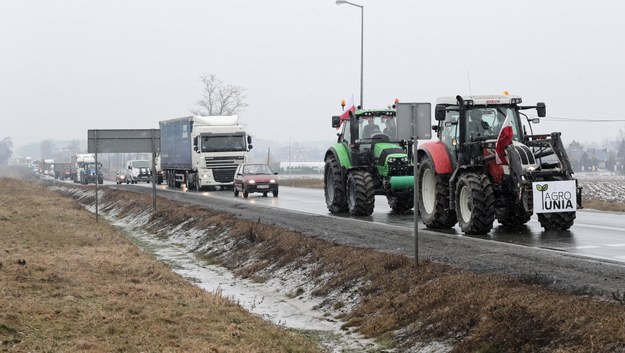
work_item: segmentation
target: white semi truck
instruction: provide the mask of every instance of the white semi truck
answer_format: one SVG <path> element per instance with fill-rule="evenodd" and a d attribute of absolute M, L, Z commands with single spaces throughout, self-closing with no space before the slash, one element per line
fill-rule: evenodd
<path fill-rule="evenodd" d="M 180 187 L 184 184 L 187 189 L 198 190 L 205 188 L 231 188 L 233 184 L 234 174 L 238 166 L 247 161 L 249 151 L 252 147 L 251 138 L 247 133 L 245 127 L 239 123 L 237 115 L 231 116 L 191 116 L 168 120 L 160 121 L 161 140 L 160 163 L 169 187 Z"/>

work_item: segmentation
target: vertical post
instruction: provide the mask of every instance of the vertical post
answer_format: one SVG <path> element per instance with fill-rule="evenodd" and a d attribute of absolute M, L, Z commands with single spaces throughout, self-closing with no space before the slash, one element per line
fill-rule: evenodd
<path fill-rule="evenodd" d="M 360 5 L 362 6 L 359 6 L 361 10 L 361 53 L 360 74 L 360 105 L 364 110 L 363 99 L 363 77 L 364 63 L 364 5 Z"/>
<path fill-rule="evenodd" d="M 153 202 L 153 212 L 156 212 L 156 185 L 158 177 L 157 175 L 156 166 L 156 153 L 157 155 L 156 142 L 155 136 L 156 130 L 152 128 L 152 180 Z"/>
<path fill-rule="evenodd" d="M 99 222 L 98 205 L 98 183 L 99 179 L 98 158 L 98 146 L 97 131 L 99 130 L 94 130 L 94 134 L 95 154 L 95 185 L 96 183 L 95 192 L 95 202 L 96 218 L 96 222 Z"/>
<path fill-rule="evenodd" d="M 413 156 L 414 162 L 413 160 L 414 172 L 413 170 L 414 178 L 413 194 L 414 196 L 414 230 L 415 242 L 414 247 L 415 255 L 415 267 L 418 267 L 418 223 L 419 219 L 418 215 L 419 205 L 419 166 L 417 154 L 418 150 L 418 142 L 419 134 L 417 121 L 416 106 L 412 106 L 413 123 L 414 131 Z"/>

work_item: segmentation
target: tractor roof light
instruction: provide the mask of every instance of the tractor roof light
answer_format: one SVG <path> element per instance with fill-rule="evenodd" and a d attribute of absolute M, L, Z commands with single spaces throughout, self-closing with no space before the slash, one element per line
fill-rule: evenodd
<path fill-rule="evenodd" d="M 512 98 L 511 100 L 511 104 L 520 104 L 522 103 L 522 99 L 520 98 Z"/>
<path fill-rule="evenodd" d="M 468 99 L 463 101 L 465 106 L 473 106 L 474 102 L 473 100 Z"/>
<path fill-rule="evenodd" d="M 341 107 L 343 107 L 343 109 L 346 105 L 346 101 L 347 100 L 343 99 L 341 101 Z"/>

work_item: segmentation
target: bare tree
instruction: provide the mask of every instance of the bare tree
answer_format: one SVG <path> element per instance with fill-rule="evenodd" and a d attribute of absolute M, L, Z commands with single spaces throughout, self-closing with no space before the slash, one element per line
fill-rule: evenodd
<path fill-rule="evenodd" d="M 217 78 L 215 74 L 203 74 L 200 78 L 203 84 L 203 88 L 202 99 L 195 103 L 201 108 L 197 109 L 191 109 L 190 112 L 195 115 L 206 116 L 213 116 L 232 115 L 237 114 L 249 105 L 245 101 L 246 97 L 245 88 L 239 86 L 227 85 Z"/>

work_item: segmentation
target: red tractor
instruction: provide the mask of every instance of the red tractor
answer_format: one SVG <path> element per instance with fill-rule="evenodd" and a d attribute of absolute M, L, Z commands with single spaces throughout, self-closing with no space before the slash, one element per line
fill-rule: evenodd
<path fill-rule="evenodd" d="M 534 106 L 522 106 L 521 97 L 509 95 L 493 96 L 462 96 L 439 98 L 435 110 L 437 125 L 431 126 L 437 134 L 438 140 L 420 144 L 417 154 L 419 165 L 419 210 L 422 221 L 428 228 L 437 229 L 451 228 L 457 223 L 465 234 L 486 234 L 491 230 L 495 219 L 504 226 L 517 227 L 527 223 L 537 207 L 547 206 L 536 211 L 541 226 L 546 230 L 567 230 L 572 226 L 576 215 L 575 209 L 582 207 L 581 188 L 572 176 L 573 172 L 559 132 L 543 135 L 533 135 L 531 124 L 539 122 L 539 118 L 530 118 L 521 111 L 529 109 L 536 109 L 538 117 L 544 117 L 546 113 L 545 103 L 538 103 Z"/>

